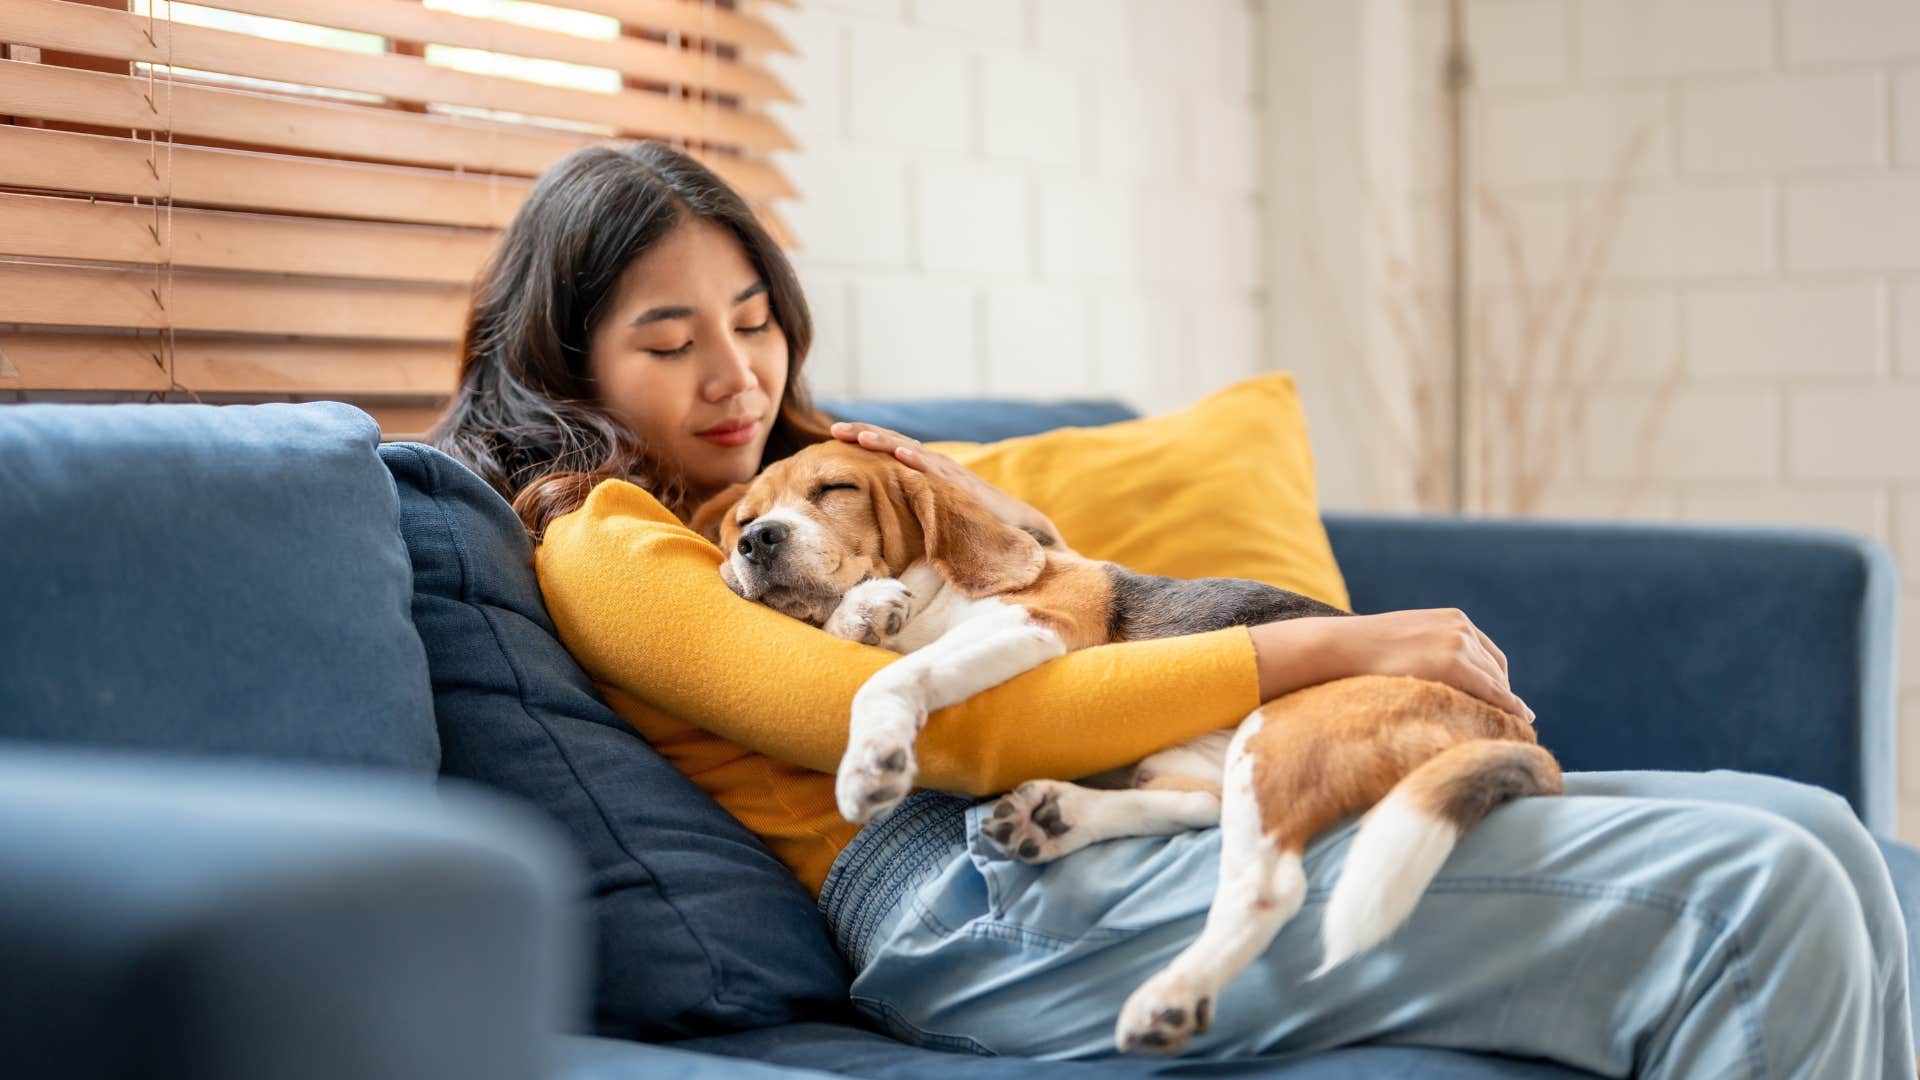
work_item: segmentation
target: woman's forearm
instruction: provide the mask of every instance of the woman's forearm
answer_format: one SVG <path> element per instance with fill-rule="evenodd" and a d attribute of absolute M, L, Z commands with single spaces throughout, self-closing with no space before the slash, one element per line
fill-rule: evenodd
<path fill-rule="evenodd" d="M 1531 721 L 1535 715 L 1510 689 L 1505 655 L 1458 609 L 1425 609 L 1371 615 L 1308 617 L 1251 627 L 1261 701 L 1267 701 L 1299 689 L 1340 678 L 1362 675 L 1405 675 L 1445 683 Z"/>
<path fill-rule="evenodd" d="M 1328 629 L 1324 624 L 1334 621 L 1334 616 L 1301 618 L 1250 627 L 1258 672 L 1260 701 L 1269 701 L 1300 689 L 1361 672 L 1340 669 L 1329 643 Z"/>

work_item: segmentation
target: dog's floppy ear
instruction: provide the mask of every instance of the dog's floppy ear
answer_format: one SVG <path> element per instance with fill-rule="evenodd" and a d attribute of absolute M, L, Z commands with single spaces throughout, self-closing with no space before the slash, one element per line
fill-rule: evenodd
<path fill-rule="evenodd" d="M 882 563 L 896 576 L 907 568 L 924 550 L 924 541 L 908 495 L 902 484 L 902 474 L 912 472 L 908 467 L 890 464 L 876 470 L 883 479 L 872 487 L 871 497 Z"/>
<path fill-rule="evenodd" d="M 720 542 L 721 529 L 733 509 L 746 492 L 748 485 L 744 483 L 735 483 L 713 496 L 695 510 L 688 525 L 717 546 Z"/>
<path fill-rule="evenodd" d="M 997 519 L 976 500 L 951 482 L 903 467 L 900 481 L 906 500 L 923 534 L 927 559 L 951 586 L 972 599 L 1025 589 L 1037 580 L 1045 565 L 1045 553 L 1034 537 Z"/>

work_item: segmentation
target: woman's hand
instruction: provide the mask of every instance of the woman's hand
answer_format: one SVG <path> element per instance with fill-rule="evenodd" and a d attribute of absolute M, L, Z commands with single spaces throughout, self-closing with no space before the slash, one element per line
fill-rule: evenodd
<path fill-rule="evenodd" d="M 891 430 L 863 423 L 841 421 L 833 423 L 830 430 L 835 438 L 878 452 L 887 454 L 909 467 L 957 485 L 982 504 L 998 519 L 1017 528 L 1041 531 L 1058 542 L 1058 532 L 1053 523 L 1037 510 L 991 485 L 949 457 L 927 449 L 919 442 Z"/>
<path fill-rule="evenodd" d="M 1507 658 L 1493 642 L 1458 609 L 1425 609 L 1360 616 L 1304 618 L 1252 627 L 1263 701 L 1318 683 L 1359 675 L 1405 675 L 1445 683 L 1532 722 L 1535 714 L 1510 690 Z"/>

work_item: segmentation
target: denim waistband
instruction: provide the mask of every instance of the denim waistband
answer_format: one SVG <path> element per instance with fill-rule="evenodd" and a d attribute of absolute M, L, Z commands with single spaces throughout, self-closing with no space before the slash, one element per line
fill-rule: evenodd
<path fill-rule="evenodd" d="M 860 830 L 835 859 L 817 901 L 838 946 L 856 973 L 865 968 L 876 932 L 911 889 L 965 848 L 965 814 L 974 800 L 941 792 L 923 791 L 909 796 L 886 816 Z"/>

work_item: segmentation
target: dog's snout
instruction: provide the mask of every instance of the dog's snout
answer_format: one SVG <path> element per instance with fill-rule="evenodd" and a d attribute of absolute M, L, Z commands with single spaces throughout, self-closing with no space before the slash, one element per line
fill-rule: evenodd
<path fill-rule="evenodd" d="M 738 553 L 749 562 L 757 566 L 766 566 L 776 557 L 779 547 L 791 535 L 791 528 L 787 524 L 775 521 L 755 523 L 742 533 L 737 544 Z"/>

